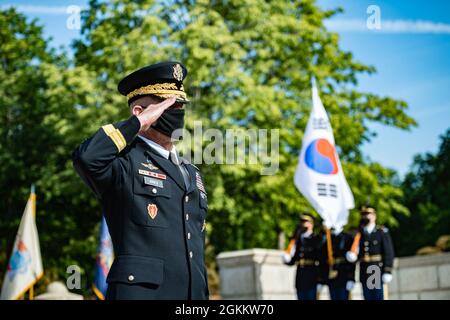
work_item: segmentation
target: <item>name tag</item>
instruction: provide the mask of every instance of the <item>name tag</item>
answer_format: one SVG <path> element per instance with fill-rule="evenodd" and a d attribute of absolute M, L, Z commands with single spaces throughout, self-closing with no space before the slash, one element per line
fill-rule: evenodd
<path fill-rule="evenodd" d="M 149 185 L 155 186 L 161 188 L 163 188 L 163 181 L 149 177 L 144 176 L 144 184 Z"/>

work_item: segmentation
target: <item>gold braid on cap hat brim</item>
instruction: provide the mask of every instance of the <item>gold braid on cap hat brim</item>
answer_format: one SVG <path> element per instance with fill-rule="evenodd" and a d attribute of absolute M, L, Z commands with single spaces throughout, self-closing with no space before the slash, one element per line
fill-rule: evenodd
<path fill-rule="evenodd" d="M 163 98 L 169 98 L 175 96 L 183 98 L 185 100 L 187 100 L 187 96 L 182 85 L 179 90 L 175 83 L 158 83 L 156 84 L 148 85 L 134 90 L 126 95 L 127 98 L 130 99 L 136 96 L 143 95 L 154 95 Z"/>
<path fill-rule="evenodd" d="M 374 208 L 368 207 L 364 207 L 361 211 L 362 213 L 366 213 L 368 214 L 372 213 L 376 213 L 376 210 Z"/>

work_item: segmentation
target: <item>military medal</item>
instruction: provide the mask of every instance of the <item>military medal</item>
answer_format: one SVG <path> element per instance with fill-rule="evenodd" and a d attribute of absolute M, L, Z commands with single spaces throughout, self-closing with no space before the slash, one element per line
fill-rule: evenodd
<path fill-rule="evenodd" d="M 146 170 L 139 169 L 138 172 L 139 174 L 156 178 L 164 180 L 167 178 L 166 175 L 158 173 L 153 172 Z"/>

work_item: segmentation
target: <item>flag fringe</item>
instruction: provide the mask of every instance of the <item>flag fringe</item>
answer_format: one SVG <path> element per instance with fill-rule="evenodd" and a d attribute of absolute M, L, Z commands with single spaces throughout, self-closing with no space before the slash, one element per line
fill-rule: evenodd
<path fill-rule="evenodd" d="M 13 300 L 17 300 L 22 296 L 43 277 L 44 273 L 43 271 L 41 274 L 40 274 L 24 289 L 15 297 L 14 298 Z"/>
<path fill-rule="evenodd" d="M 93 284 L 92 289 L 93 290 L 95 295 L 96 295 L 98 299 L 103 300 L 105 300 L 105 298 L 101 291 L 94 285 L 96 284 Z"/>

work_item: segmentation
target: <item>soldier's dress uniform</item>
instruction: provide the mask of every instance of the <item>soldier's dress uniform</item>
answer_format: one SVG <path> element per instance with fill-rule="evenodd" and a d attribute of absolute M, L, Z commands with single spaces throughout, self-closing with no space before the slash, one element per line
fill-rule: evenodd
<path fill-rule="evenodd" d="M 360 279 L 363 289 L 363 293 L 365 300 L 383 300 L 384 296 L 383 287 L 381 279 L 378 279 L 381 286 L 373 288 L 369 288 L 367 279 L 375 272 L 370 268 L 374 266 L 378 267 L 380 276 L 384 274 L 391 274 L 392 272 L 394 258 L 395 256 L 391 237 L 387 228 L 378 226 L 374 226 L 374 229 L 363 228 L 360 230 L 361 234 L 359 245 L 359 250 L 358 259 L 360 263 Z"/>
<path fill-rule="evenodd" d="M 295 285 L 297 292 L 297 296 L 299 300 L 316 300 L 317 296 L 317 285 L 321 282 L 320 275 L 320 252 L 322 244 L 321 241 L 321 237 L 312 233 L 306 233 L 296 232 L 292 240 L 295 245 L 292 246 L 284 256 L 284 262 L 288 265 L 297 265 Z"/>
<path fill-rule="evenodd" d="M 331 271 L 327 263 L 322 263 L 321 270 L 322 277 L 329 288 L 330 298 L 332 300 L 348 300 L 349 296 L 349 292 L 347 288 L 348 281 L 355 282 L 355 264 L 348 262 L 345 257 L 346 253 L 350 249 L 353 242 L 353 237 L 349 234 L 345 232 L 331 233 L 331 238 L 333 257 L 334 262 Z M 323 241 L 322 260 L 326 262 L 327 256 L 327 251 L 326 240 Z M 332 278 L 329 276 L 333 274 Z"/>
<path fill-rule="evenodd" d="M 172 158 L 178 156 L 173 152 L 166 154 L 138 135 L 140 123 L 136 116 L 131 116 L 128 120 L 114 124 L 105 125 L 76 149 L 73 154 L 74 167 L 84 181 L 99 199 L 109 228 L 115 252 L 115 258 L 107 278 L 108 286 L 107 299 L 208 299 L 207 275 L 204 260 L 205 222 L 207 211 L 207 194 L 198 168 L 181 158 L 176 162 Z M 164 95 L 178 94 L 181 87 L 180 83 L 184 76 L 180 79 L 180 66 L 176 66 L 177 74 L 174 63 L 164 63 L 148 69 L 153 73 L 143 72 L 134 83 L 139 87 L 129 86 L 129 91 L 133 90 L 141 95 L 158 93 L 161 88 L 160 84 L 174 84 L 178 87 L 172 93 L 170 85 L 160 93 Z M 148 84 L 148 79 L 152 79 L 153 83 Z"/>

